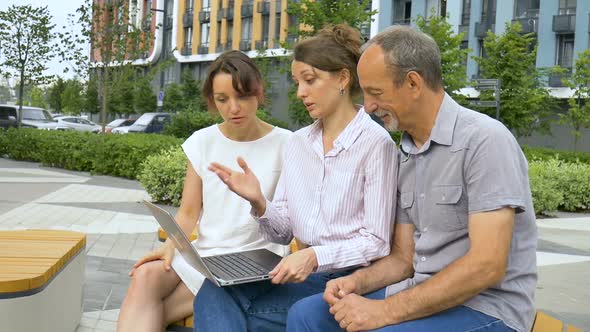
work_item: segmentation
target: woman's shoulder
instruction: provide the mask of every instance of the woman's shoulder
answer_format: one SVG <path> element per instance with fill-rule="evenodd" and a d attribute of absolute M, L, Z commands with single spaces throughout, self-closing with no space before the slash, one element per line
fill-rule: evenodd
<path fill-rule="evenodd" d="M 193 142 L 197 141 L 201 139 L 209 138 L 218 136 L 220 132 L 216 124 L 210 126 L 199 129 L 195 131 L 189 136 L 185 142 Z"/>

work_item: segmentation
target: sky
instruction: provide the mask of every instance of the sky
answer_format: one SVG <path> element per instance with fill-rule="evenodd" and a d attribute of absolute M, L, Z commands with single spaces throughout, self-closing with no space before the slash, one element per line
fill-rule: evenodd
<path fill-rule="evenodd" d="M 0 10 L 4 11 L 13 5 L 24 5 L 29 4 L 35 6 L 48 6 L 50 13 L 53 17 L 53 22 L 55 25 L 54 31 L 56 32 L 62 30 L 62 26 L 68 25 L 67 18 L 68 14 L 75 13 L 75 10 L 83 4 L 84 0 L 38 0 L 34 1 L 28 0 L 2 0 L 0 3 Z M 73 73 L 71 71 L 63 75 L 63 71 L 67 64 L 60 64 L 56 58 L 47 65 L 49 69 L 46 73 L 50 74 L 59 75 L 65 78 L 73 78 Z M 80 27 L 73 27 L 79 32 Z"/>

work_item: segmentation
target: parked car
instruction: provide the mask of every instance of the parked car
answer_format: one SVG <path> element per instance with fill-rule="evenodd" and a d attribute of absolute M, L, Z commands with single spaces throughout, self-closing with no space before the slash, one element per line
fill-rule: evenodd
<path fill-rule="evenodd" d="M 133 125 L 131 125 L 128 131 L 130 133 L 161 133 L 163 130 L 166 124 L 170 123 L 171 119 L 171 113 L 145 113 L 137 119 Z"/>
<path fill-rule="evenodd" d="M 77 131 L 89 131 L 91 132 L 95 130 L 100 130 L 100 126 L 93 122 L 78 116 L 61 116 L 56 118 L 56 120 L 58 123 Z"/>
<path fill-rule="evenodd" d="M 116 134 L 127 134 L 129 130 L 130 126 L 121 126 L 112 129 L 111 133 Z"/>
<path fill-rule="evenodd" d="M 54 121 L 49 112 L 42 108 L 22 106 L 23 115 L 21 123 L 22 127 L 50 130 L 71 130 L 71 129 Z M 19 114 L 19 105 L 0 105 L 0 127 L 8 128 L 9 127 L 16 127 Z"/>
<path fill-rule="evenodd" d="M 123 127 L 128 127 L 132 125 L 135 121 L 135 119 L 131 119 L 121 118 L 120 119 L 116 119 L 112 121 L 105 126 L 105 132 L 108 133 L 112 132 L 114 128 Z M 101 131 L 102 127 L 100 127 L 92 131 L 97 133 Z"/>

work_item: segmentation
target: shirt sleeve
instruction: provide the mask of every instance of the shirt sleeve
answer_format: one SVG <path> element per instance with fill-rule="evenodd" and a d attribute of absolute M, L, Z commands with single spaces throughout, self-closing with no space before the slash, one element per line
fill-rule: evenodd
<path fill-rule="evenodd" d="M 530 194 L 528 175 L 528 166 L 525 158 L 515 138 L 502 124 L 494 122 L 484 129 L 479 139 L 470 150 L 464 171 L 469 205 L 469 214 L 496 210 L 505 207 L 515 208 L 517 213 L 523 212 L 526 206 L 527 198 Z"/>
<path fill-rule="evenodd" d="M 201 156 L 202 154 L 200 150 L 200 145 L 199 143 L 201 132 L 197 131 L 190 136 L 181 146 L 184 152 L 191 164 L 196 173 L 200 176 L 202 176 L 200 167 L 201 165 Z"/>
<path fill-rule="evenodd" d="M 390 242 L 393 226 L 392 216 L 396 205 L 397 187 L 397 154 L 394 142 L 389 138 L 382 141 L 374 150 L 365 169 L 365 181 L 363 189 L 364 205 L 364 217 L 357 235 L 349 239 L 340 241 L 334 244 L 312 247 L 316 254 L 318 265 L 318 272 L 361 265 L 366 266 L 372 261 L 385 256 L 390 253 Z"/>

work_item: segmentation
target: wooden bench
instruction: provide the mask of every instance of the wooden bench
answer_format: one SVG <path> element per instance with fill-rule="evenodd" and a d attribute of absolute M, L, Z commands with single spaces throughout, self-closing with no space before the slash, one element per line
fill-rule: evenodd
<path fill-rule="evenodd" d="M 582 330 L 576 327 L 567 324 L 553 317 L 552 317 L 541 311 L 537 311 L 533 327 L 532 332 L 582 332 Z"/>
<path fill-rule="evenodd" d="M 23 230 L 21 231 L 0 231 L 0 319 L 2 331 L 47 332 L 60 331 L 71 332 L 75 331 L 81 319 L 83 307 L 82 299 L 86 256 L 85 250 L 86 242 L 86 235 L 82 233 L 54 230 Z"/>

